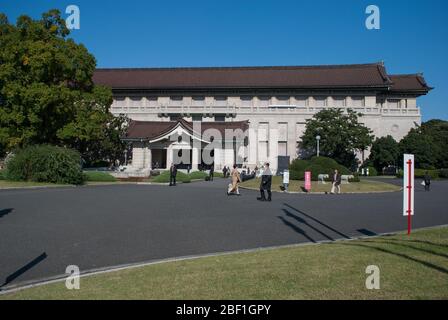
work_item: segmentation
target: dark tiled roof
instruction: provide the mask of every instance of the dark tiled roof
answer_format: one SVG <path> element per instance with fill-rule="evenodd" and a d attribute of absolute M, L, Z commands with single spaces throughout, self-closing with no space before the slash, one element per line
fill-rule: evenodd
<path fill-rule="evenodd" d="M 124 139 L 151 140 L 164 135 L 169 132 L 180 123 L 185 129 L 191 133 L 193 133 L 193 123 L 182 119 L 177 121 L 131 121 L 125 137 L 123 137 Z M 249 124 L 248 121 L 237 121 L 233 122 L 201 122 L 201 135 L 206 130 L 212 128 L 218 130 L 224 138 L 225 135 L 225 129 L 234 129 L 232 130 L 240 129 L 244 131 L 248 128 Z"/>
<path fill-rule="evenodd" d="M 115 89 L 136 89 L 159 90 L 189 89 L 262 88 L 291 88 L 296 89 L 305 88 L 387 88 L 391 82 L 382 63 L 373 63 L 371 64 L 336 65 L 310 66 L 260 67 L 227 67 L 205 68 L 146 68 L 124 69 L 96 69 L 93 79 L 95 83 L 109 86 Z"/>
<path fill-rule="evenodd" d="M 421 74 L 410 74 L 408 75 L 391 75 L 389 76 L 393 83 L 390 91 L 416 91 L 427 92 L 433 88 L 429 87 Z"/>

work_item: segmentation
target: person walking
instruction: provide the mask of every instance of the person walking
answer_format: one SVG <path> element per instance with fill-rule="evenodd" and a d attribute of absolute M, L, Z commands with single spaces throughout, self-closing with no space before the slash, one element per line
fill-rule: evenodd
<path fill-rule="evenodd" d="M 212 164 L 209 171 L 209 181 L 213 181 L 214 173 L 214 164 Z"/>
<path fill-rule="evenodd" d="M 225 178 L 227 178 L 227 168 L 225 165 L 222 170 L 223 176 Z"/>
<path fill-rule="evenodd" d="M 175 164 L 171 164 L 170 169 L 170 181 L 169 186 L 176 186 L 176 182 L 177 168 Z"/>
<path fill-rule="evenodd" d="M 431 177 L 432 176 L 430 176 L 428 171 L 426 171 L 424 177 L 424 185 L 425 191 L 430 191 Z"/>
<path fill-rule="evenodd" d="M 289 170 L 285 169 L 283 172 L 283 184 L 284 192 L 288 192 L 289 183 L 289 179 L 290 175 Z"/>
<path fill-rule="evenodd" d="M 261 197 L 256 200 L 263 201 L 272 201 L 272 194 L 271 190 L 272 178 L 272 174 L 269 167 L 269 163 L 266 163 L 264 167 L 260 185 L 260 193 Z M 267 191 L 268 197 L 266 200 L 265 191 Z"/>
<path fill-rule="evenodd" d="M 227 193 L 227 195 L 234 194 L 240 195 L 239 190 L 239 184 L 241 181 L 241 179 L 239 171 L 237 170 L 237 166 L 235 163 L 233 166 L 233 171 L 232 169 L 231 176 L 232 182 L 229 186 Z"/>
<path fill-rule="evenodd" d="M 334 194 L 337 189 L 337 193 L 340 194 L 341 192 L 340 186 L 341 182 L 341 176 L 336 168 L 334 171 L 334 173 L 332 176 L 332 183 L 331 194 Z"/>

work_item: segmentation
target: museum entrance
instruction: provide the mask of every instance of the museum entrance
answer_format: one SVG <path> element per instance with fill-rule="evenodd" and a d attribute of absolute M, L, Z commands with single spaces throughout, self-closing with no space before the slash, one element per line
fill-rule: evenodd
<path fill-rule="evenodd" d="M 167 150 L 165 149 L 152 149 L 152 169 L 166 169 L 167 167 Z"/>

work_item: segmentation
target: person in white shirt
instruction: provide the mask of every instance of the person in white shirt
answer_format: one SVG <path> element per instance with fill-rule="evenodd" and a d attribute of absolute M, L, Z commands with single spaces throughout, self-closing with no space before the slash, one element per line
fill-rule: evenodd
<path fill-rule="evenodd" d="M 289 170 L 286 170 L 286 168 L 283 172 L 283 182 L 284 192 L 288 192 L 289 182 L 290 175 Z"/>

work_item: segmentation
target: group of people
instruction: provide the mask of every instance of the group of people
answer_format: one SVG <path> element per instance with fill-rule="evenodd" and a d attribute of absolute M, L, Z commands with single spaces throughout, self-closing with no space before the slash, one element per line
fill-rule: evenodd
<path fill-rule="evenodd" d="M 260 197 L 257 198 L 257 200 L 262 201 L 272 201 L 272 194 L 271 190 L 272 180 L 272 173 L 269 167 L 269 163 L 265 163 L 263 172 L 260 184 Z M 240 195 L 239 189 L 239 185 L 242 181 L 241 176 L 237 168 L 237 165 L 235 164 L 230 174 L 231 178 L 231 184 L 228 185 L 227 195 Z M 267 192 L 267 197 L 265 196 Z"/>

